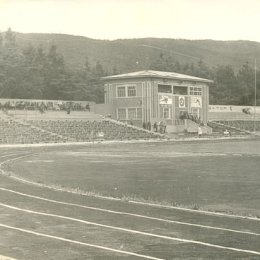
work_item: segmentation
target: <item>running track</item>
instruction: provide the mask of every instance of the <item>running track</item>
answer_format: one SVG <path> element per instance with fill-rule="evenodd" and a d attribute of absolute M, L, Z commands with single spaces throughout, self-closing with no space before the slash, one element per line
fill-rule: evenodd
<path fill-rule="evenodd" d="M 1 173 L 0 178 L 0 255 L 18 259 L 132 259 L 260 259 L 260 220 L 256 219 L 233 217 L 226 215 L 207 214 L 202 212 L 182 210 L 174 208 L 161 208 L 150 205 L 88 197 L 50 189 L 21 182 Z M 29 153 L 22 150 L 6 149 L 1 151 L 0 158 L 0 163 L 25 156 Z"/>

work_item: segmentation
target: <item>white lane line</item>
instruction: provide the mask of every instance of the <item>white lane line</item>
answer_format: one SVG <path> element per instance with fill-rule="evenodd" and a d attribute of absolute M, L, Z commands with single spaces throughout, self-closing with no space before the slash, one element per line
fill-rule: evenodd
<path fill-rule="evenodd" d="M 139 254 L 127 251 L 119 250 L 107 247 L 97 245 L 88 243 L 82 242 L 75 240 L 67 239 L 62 237 L 50 235 L 42 233 L 36 232 L 29 230 L 15 227 L 3 224 L 0 223 L 0 227 L 1 227 L 18 231 L 34 235 L 47 238 L 55 239 L 61 241 L 67 242 L 75 244 L 80 245 L 91 247 L 114 252 L 123 254 L 128 255 L 136 256 L 142 258 L 154 260 L 163 260 L 162 258 L 158 258 L 150 256 Z"/>
<path fill-rule="evenodd" d="M 28 156 L 32 154 L 31 153 L 27 153 L 23 154 L 22 151 L 21 153 L 10 154 L 2 156 L 2 158 L 5 157 L 17 155 L 18 155 L 22 154 L 24 155 L 13 158 L 11 158 L 7 160 L 0 162 L 0 166 L 5 165 L 3 164 L 7 163 L 11 161 L 14 161 Z"/>
<path fill-rule="evenodd" d="M 18 155 L 15 153 L 16 154 L 12 153 L 14 154 L 8 154 L 1 156 L 0 157 L 0 158 L 4 158 L 9 156 Z"/>
<path fill-rule="evenodd" d="M 98 211 L 115 214 L 129 216 L 146 219 L 152 220 L 169 223 L 176 224 L 191 226 L 202 228 L 232 232 L 236 233 L 252 235 L 259 236 L 260 234 L 258 233 L 251 232 L 247 231 L 243 231 L 225 228 L 223 228 L 212 226 L 203 225 L 190 223 L 188 222 L 177 221 L 159 218 L 147 216 L 145 215 L 137 214 L 125 212 L 117 211 L 94 207 L 77 204 L 64 202 L 45 198 L 37 196 L 27 194 L 8 189 L 0 187 L 0 190 L 16 194 L 22 196 L 35 199 L 49 202 L 59 204 L 70 206 Z"/>
<path fill-rule="evenodd" d="M 200 210 L 191 209 L 187 208 L 173 206 L 163 205 L 152 203 L 137 201 L 131 200 L 126 201 L 129 203 L 147 206 L 159 208 L 170 209 L 172 209 L 180 211 L 184 211 L 198 214 L 211 216 L 224 217 L 232 218 L 237 219 L 243 219 L 256 221 L 260 221 L 260 218 L 246 216 L 231 214 L 215 212 Z M 37 186 L 43 188 L 47 188 L 53 190 L 58 191 L 75 194 L 84 196 L 93 197 L 101 199 L 116 201 L 122 201 L 122 199 L 120 198 L 111 197 L 93 194 L 91 194 L 91 195 L 86 192 L 79 192 L 81 193 L 71 190 L 70 192 L 68 189 L 39 183 L 32 181 L 30 181 L 20 177 L 12 175 L 13 176 L 7 176 L 1 168 L 0 169 L 0 174 L 4 175 L 17 181 L 31 185 Z M 0 167 L 4 164 L 9 162 L 12 161 L 32 155 L 33 154 L 29 154 L 21 156 L 11 159 L 9 159 L 0 163 Z"/>
<path fill-rule="evenodd" d="M 161 208 L 178 210 L 183 211 L 194 213 L 199 213 L 204 215 L 224 217 L 232 218 L 247 219 L 247 220 L 260 221 L 260 218 L 244 216 L 240 215 L 233 215 L 225 213 L 213 212 L 209 211 L 197 210 L 187 208 L 183 208 L 174 206 L 161 205 L 153 203 L 143 202 L 131 200 L 128 201 L 128 202 L 133 204 L 137 204 L 141 205 L 154 207 Z"/>
<path fill-rule="evenodd" d="M 163 205 L 152 203 L 137 201 L 132 200 L 128 200 L 127 203 L 135 204 L 140 205 L 159 208 L 170 209 L 198 214 L 210 216 L 223 217 L 238 219 L 242 219 L 256 221 L 260 221 L 260 218 L 246 216 L 223 213 L 207 211 L 184 208 L 180 207 Z M 13 176 L 8 176 L 8 177 L 20 182 L 23 183 L 43 188 L 47 188 L 53 190 L 58 191 L 75 194 L 85 196 L 92 197 L 100 199 L 116 201 L 122 201 L 122 199 L 120 198 L 111 197 L 93 194 L 88 194 L 88 192 L 81 192 L 70 190 L 56 186 L 52 185 L 48 185 L 28 180 L 25 179 L 17 176 L 11 175 Z"/>
<path fill-rule="evenodd" d="M 59 215 L 34 211 L 20 208 L 9 205 L 8 204 L 0 203 L 0 206 L 6 207 L 7 208 L 24 212 L 43 216 L 54 217 L 56 218 L 68 220 L 85 224 L 95 226 L 126 232 L 130 233 L 135 234 L 153 237 L 163 239 L 180 242 L 196 244 L 205 246 L 210 247 L 228 250 L 257 255 L 260 255 L 260 252 L 255 251 L 230 247 L 227 247 L 209 243 L 200 241 L 185 239 L 156 234 L 144 232 L 141 231 L 124 228 L 108 225 L 100 224 L 95 222 L 91 222 L 79 219 Z"/>

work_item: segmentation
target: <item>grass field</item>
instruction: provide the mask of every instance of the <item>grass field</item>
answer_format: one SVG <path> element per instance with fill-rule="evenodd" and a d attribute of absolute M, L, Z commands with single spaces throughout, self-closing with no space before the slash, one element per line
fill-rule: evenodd
<path fill-rule="evenodd" d="M 0 163 L 3 171 L 0 175 L 0 260 L 2 255 L 19 259 L 62 260 L 105 259 L 233 259 L 259 259 L 260 215 L 260 178 L 259 174 L 260 158 L 260 140 L 251 141 L 238 141 L 190 142 L 119 144 L 93 144 L 78 146 L 15 148 L 0 148 Z M 174 207 L 163 207 L 159 205 L 174 205 Z M 178 207 L 193 209 L 187 211 Z M 236 215 L 244 215 L 248 218 L 242 218 Z M 220 216 L 213 212 L 221 212 Z M 156 202 L 157 206 L 149 205 Z"/>
<path fill-rule="evenodd" d="M 259 171 L 260 167 L 260 142 L 243 141 L 241 142 L 207 143 L 177 143 L 167 144 L 163 143 L 111 145 L 100 144 L 70 149 L 61 148 L 57 150 L 47 149 L 36 154 L 14 162 L 9 166 L 14 173 L 23 178 L 48 185 L 60 186 L 66 189 L 77 189 L 81 191 L 107 196 L 177 205 L 189 207 L 231 212 L 238 214 L 247 214 L 260 215 L 259 203 L 260 193 L 259 185 L 260 181 Z"/>

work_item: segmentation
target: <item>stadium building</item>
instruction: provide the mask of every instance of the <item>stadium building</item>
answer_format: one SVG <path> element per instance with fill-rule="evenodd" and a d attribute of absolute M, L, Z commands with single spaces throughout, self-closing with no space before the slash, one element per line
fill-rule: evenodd
<path fill-rule="evenodd" d="M 131 121 L 136 125 L 140 126 L 144 123 L 151 123 L 164 121 L 167 125 L 167 130 L 173 132 L 179 132 L 191 128 L 195 128 L 194 121 L 203 123 L 206 125 L 208 121 L 209 101 L 209 84 L 214 82 L 210 80 L 177 73 L 169 72 L 146 70 L 130 73 L 104 77 L 105 85 L 105 107 L 107 112 L 110 113 L 112 118 L 122 121 Z"/>

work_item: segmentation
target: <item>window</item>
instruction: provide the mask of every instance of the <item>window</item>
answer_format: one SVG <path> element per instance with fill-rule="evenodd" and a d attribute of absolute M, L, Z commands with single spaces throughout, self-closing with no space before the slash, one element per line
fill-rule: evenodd
<path fill-rule="evenodd" d="M 170 119 L 170 108 L 168 107 L 163 107 L 163 118 L 166 119 Z"/>
<path fill-rule="evenodd" d="M 193 108 L 192 107 L 191 112 L 192 115 L 198 117 L 196 118 L 200 118 L 200 109 L 198 108 Z"/>
<path fill-rule="evenodd" d="M 128 86 L 128 97 L 131 97 L 136 96 L 136 87 L 134 86 Z"/>
<path fill-rule="evenodd" d="M 131 86 L 118 86 L 117 89 L 117 97 L 135 97 L 136 95 L 136 86 L 135 86 L 129 85 Z"/>
<path fill-rule="evenodd" d="M 183 86 L 174 86 L 173 89 L 173 94 L 178 95 L 187 95 L 188 93 L 188 88 Z"/>
<path fill-rule="evenodd" d="M 118 112 L 117 110 L 118 114 L 117 112 L 118 116 L 118 120 L 125 120 L 126 118 L 126 109 L 124 108 L 118 108 Z"/>
<path fill-rule="evenodd" d="M 128 120 L 135 119 L 142 119 L 142 108 L 128 108 Z"/>
<path fill-rule="evenodd" d="M 161 93 L 172 93 L 172 86 L 170 85 L 166 85 L 158 84 L 158 92 Z"/>
<path fill-rule="evenodd" d="M 125 87 L 118 87 L 117 90 L 117 96 L 120 97 L 125 97 L 126 96 L 126 92 Z"/>
<path fill-rule="evenodd" d="M 190 95 L 194 95 L 201 96 L 202 94 L 202 88 L 200 87 L 190 87 Z"/>
<path fill-rule="evenodd" d="M 142 119 L 142 108 L 118 108 L 117 111 L 117 119 L 120 120 L 131 120 Z"/>
<path fill-rule="evenodd" d="M 142 108 L 137 108 L 137 119 L 142 119 Z"/>
<path fill-rule="evenodd" d="M 128 108 L 128 119 L 136 119 L 137 117 L 137 109 L 135 108 Z"/>

